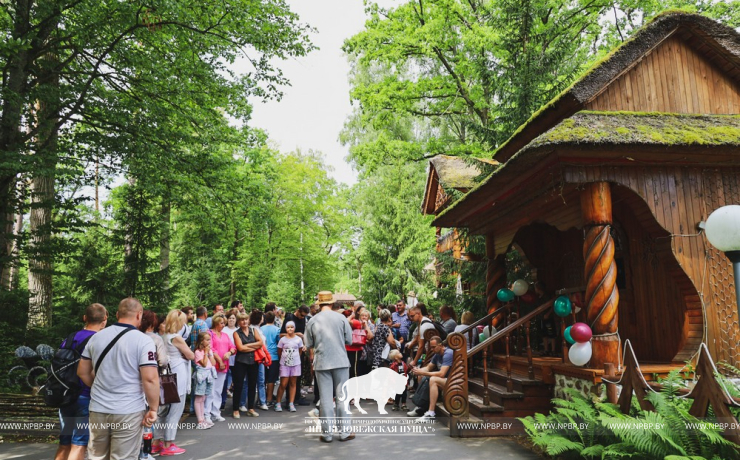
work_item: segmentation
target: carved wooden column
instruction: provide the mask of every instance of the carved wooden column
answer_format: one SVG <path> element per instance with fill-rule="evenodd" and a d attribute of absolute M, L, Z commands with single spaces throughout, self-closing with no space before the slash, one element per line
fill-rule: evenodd
<path fill-rule="evenodd" d="M 487 262 L 486 287 L 486 302 L 487 310 L 489 314 L 503 305 L 497 298 L 497 292 L 506 286 L 506 270 L 503 256 L 496 257 L 494 238 L 493 234 L 488 234 L 485 239 L 485 243 Z M 498 325 L 505 315 L 501 314 L 494 318 L 493 322 L 494 326 Z"/>
<path fill-rule="evenodd" d="M 581 205 L 585 228 L 585 238 L 583 250 L 585 262 L 586 293 L 585 298 L 588 322 L 593 332 L 592 346 L 593 350 L 590 367 L 602 369 L 605 363 L 618 363 L 619 345 L 617 333 L 618 327 L 618 309 L 619 293 L 616 285 L 617 269 L 614 259 L 614 242 L 610 233 L 612 218 L 612 206 L 610 186 L 607 182 L 588 183 L 581 195 Z"/>

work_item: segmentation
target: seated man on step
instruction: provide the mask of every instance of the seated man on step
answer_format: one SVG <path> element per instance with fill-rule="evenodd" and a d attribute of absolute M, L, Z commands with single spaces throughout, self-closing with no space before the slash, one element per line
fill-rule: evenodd
<path fill-rule="evenodd" d="M 445 346 L 439 336 L 435 336 L 430 339 L 430 348 L 434 351 L 434 356 L 431 361 L 426 367 L 414 370 L 414 374 L 418 376 L 425 376 L 429 377 L 429 405 L 428 410 L 416 420 L 420 422 L 433 421 L 435 418 L 435 409 L 437 401 L 445 386 L 448 374 L 453 361 L 453 350 Z M 423 408 L 416 408 L 417 411 Z"/>

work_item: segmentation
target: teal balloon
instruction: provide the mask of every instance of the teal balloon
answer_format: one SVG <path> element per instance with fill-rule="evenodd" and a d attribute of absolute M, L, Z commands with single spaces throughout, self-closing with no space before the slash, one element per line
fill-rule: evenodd
<path fill-rule="evenodd" d="M 571 326 L 569 326 L 565 329 L 564 333 L 564 337 L 567 343 L 572 345 L 573 343 L 574 345 L 575 341 L 572 337 L 570 332 L 571 328 Z"/>
<path fill-rule="evenodd" d="M 497 294 L 497 298 L 502 302 L 506 303 L 512 301 L 515 297 L 515 295 L 513 291 L 509 289 L 505 288 L 504 289 L 500 289 Z"/>
<path fill-rule="evenodd" d="M 572 308 L 571 302 L 567 296 L 559 296 L 554 303 L 554 311 L 557 316 L 561 317 L 565 317 L 571 314 Z"/>

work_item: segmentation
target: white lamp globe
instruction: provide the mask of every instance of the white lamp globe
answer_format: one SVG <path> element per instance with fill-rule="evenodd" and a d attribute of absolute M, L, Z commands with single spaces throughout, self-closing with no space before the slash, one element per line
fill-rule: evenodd
<path fill-rule="evenodd" d="M 705 229 L 707 238 L 712 245 L 723 252 L 736 251 L 740 251 L 740 205 L 728 205 L 716 209 L 708 218 L 706 222 Z"/>

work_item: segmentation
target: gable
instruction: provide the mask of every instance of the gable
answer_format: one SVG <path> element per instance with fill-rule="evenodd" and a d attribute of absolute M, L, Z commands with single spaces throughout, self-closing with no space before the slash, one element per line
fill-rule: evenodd
<path fill-rule="evenodd" d="M 695 114 L 740 114 L 740 86 L 721 69 L 675 35 L 671 35 L 629 69 L 613 81 L 590 101 L 585 104 L 586 110 L 605 111 L 661 112 Z"/>

